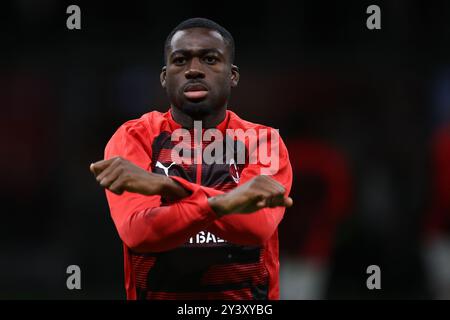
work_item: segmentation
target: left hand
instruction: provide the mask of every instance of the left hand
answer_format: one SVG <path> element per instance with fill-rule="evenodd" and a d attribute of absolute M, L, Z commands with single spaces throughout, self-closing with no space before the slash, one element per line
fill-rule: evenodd
<path fill-rule="evenodd" d="M 119 195 L 125 191 L 137 193 L 145 195 L 156 195 L 161 193 L 167 183 L 167 177 L 157 174 L 149 172 L 139 167 L 127 160 L 120 157 L 115 157 L 107 160 L 103 160 L 90 164 L 90 170 L 95 176 L 100 185 L 106 188 L 112 192 Z"/>

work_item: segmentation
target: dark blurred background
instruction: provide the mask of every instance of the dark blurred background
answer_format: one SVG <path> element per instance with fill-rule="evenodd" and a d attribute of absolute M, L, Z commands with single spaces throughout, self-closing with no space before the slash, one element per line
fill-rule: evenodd
<path fill-rule="evenodd" d="M 296 206 L 288 210 L 280 226 L 281 298 L 286 299 L 450 299 L 450 253 L 449 228 L 450 202 L 450 1 L 282 1 L 166 2 L 160 1 L 92 2 L 37 0 L 2 1 L 0 12 L 0 99 L 1 111 L 0 140 L 2 151 L 0 162 L 2 217 L 0 239 L 0 299 L 124 299 L 122 247 L 113 225 L 104 194 L 89 171 L 89 163 L 102 159 L 105 144 L 120 124 L 153 110 L 166 111 L 169 103 L 159 83 L 159 75 L 163 62 L 163 43 L 170 30 L 184 19 L 200 16 L 215 20 L 231 32 L 236 40 L 236 63 L 240 68 L 241 80 L 231 99 L 230 108 L 245 119 L 278 128 L 288 147 L 295 176 L 292 192 Z M 82 272 L 82 290 L 67 290 L 66 285 L 66 267 L 79 264 Z M 81 30 L 68 30 L 66 8 L 73 3 L 81 7 Z M 368 30 L 366 9 L 371 3 L 381 7 L 381 30 Z M 368 265 L 378 265 L 381 270 L 381 290 L 367 290 Z"/>

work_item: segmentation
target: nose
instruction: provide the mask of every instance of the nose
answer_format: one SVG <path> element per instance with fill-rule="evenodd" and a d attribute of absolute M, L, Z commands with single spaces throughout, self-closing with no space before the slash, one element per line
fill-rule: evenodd
<path fill-rule="evenodd" d="M 200 59 L 194 58 L 191 61 L 190 66 L 189 64 L 188 69 L 185 73 L 186 80 L 187 79 L 193 79 L 200 78 L 204 78 L 205 76 L 204 72 L 201 69 L 201 64 L 199 60 Z"/>

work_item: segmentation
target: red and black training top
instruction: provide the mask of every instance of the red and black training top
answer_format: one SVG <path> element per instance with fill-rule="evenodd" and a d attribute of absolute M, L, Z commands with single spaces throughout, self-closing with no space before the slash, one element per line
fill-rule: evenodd
<path fill-rule="evenodd" d="M 284 214 L 285 208 L 265 208 L 251 214 L 231 214 L 219 219 L 209 205 L 207 199 L 228 191 L 260 174 L 265 164 L 248 160 L 243 164 L 236 165 L 236 161 L 220 164 L 205 164 L 201 160 L 191 164 L 175 163 L 171 158 L 171 151 L 177 143 L 170 138 L 173 131 L 182 127 L 173 120 L 170 111 L 163 113 L 154 111 L 144 114 L 141 118 L 128 121 L 117 130 L 108 143 L 105 150 L 105 159 L 120 156 L 149 171 L 160 174 L 166 174 L 192 192 L 190 196 L 173 203 L 168 203 L 159 196 L 147 196 L 126 192 L 118 196 L 106 189 L 106 194 L 113 220 L 123 244 L 124 252 L 125 286 L 128 299 L 279 299 L 279 259 L 277 227 Z M 272 177 L 285 186 L 288 195 L 292 182 L 292 171 L 286 148 L 280 137 L 275 135 L 279 146 L 279 171 Z M 227 111 L 226 117 L 216 128 L 226 135 L 226 129 L 271 129 L 241 119 L 233 112 Z M 270 147 L 273 137 L 260 142 L 260 147 Z M 248 142 L 235 139 L 234 143 L 249 147 Z M 203 142 L 202 151 L 209 144 Z M 201 153 L 190 152 L 193 157 Z"/>

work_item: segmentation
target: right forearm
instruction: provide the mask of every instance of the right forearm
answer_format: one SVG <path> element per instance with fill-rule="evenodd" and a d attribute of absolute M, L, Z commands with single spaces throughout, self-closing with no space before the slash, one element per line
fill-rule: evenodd
<path fill-rule="evenodd" d="M 161 196 L 166 199 L 173 202 L 180 200 L 189 196 L 192 192 L 181 185 L 177 180 L 166 177 L 163 177 L 162 185 L 161 190 Z M 229 202 L 226 197 L 226 193 L 222 191 L 204 187 L 201 187 L 205 191 L 208 196 L 208 203 L 211 208 L 216 214 L 218 218 L 219 218 L 230 213 Z M 195 187 L 200 187 L 200 186 L 194 184 Z M 184 184 L 189 183 L 185 181 Z"/>
<path fill-rule="evenodd" d="M 161 191 L 160 195 L 165 199 L 171 202 L 178 201 L 187 197 L 192 194 L 192 192 L 183 187 L 183 186 L 174 180 L 168 177 L 162 177 L 161 186 Z"/>
<path fill-rule="evenodd" d="M 167 178 L 169 177 L 163 177 L 165 178 L 161 192 L 161 196 L 168 200 L 175 201 L 183 199 L 191 194 L 194 188 L 201 188 L 207 194 L 208 198 L 208 203 L 211 208 L 216 214 L 218 218 L 222 217 L 229 212 L 225 206 L 224 196 L 227 195 L 222 191 L 198 185 L 194 183 L 189 182 L 177 177 Z"/>
<path fill-rule="evenodd" d="M 169 250 L 177 247 L 183 244 L 192 236 L 202 230 L 204 230 L 216 219 L 216 215 L 212 212 L 208 204 L 206 196 L 202 190 L 198 189 L 189 197 L 180 201 L 167 206 L 149 208 L 137 211 L 126 217 L 126 219 L 116 223 L 120 235 L 123 242 L 134 251 L 142 253 L 149 252 L 157 252 Z"/>

